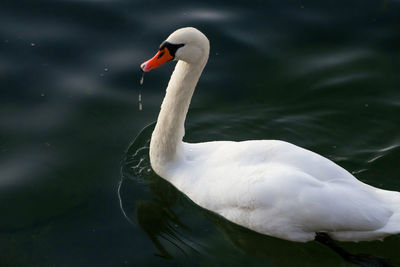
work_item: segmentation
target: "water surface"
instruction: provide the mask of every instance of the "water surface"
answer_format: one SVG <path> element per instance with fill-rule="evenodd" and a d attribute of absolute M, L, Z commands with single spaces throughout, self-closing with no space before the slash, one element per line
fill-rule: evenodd
<path fill-rule="evenodd" d="M 176 28 L 195 25 L 209 37 L 211 44 L 210 58 L 194 96 L 187 120 L 185 141 L 192 142 L 219 140 L 277 139 L 288 141 L 314 151 L 334 161 L 368 184 L 390 190 L 400 190 L 400 110 L 399 47 L 400 1 L 256 1 L 252 3 L 225 1 L 129 1 L 124 0 L 26 1 L 3 1 L 0 13 L 0 266 L 141 266 L 206 266 L 292 266 L 351 265 L 325 247 L 314 242 L 301 244 L 259 235 L 232 224 L 200 208 L 151 171 L 146 146 L 174 63 L 145 75 L 144 85 L 140 88 L 140 63 L 153 56 L 160 43 Z M 399 265 L 400 236 L 393 236 L 383 241 L 339 244 L 353 253 L 367 253 L 390 259 Z M 143 109 L 139 110 L 139 92 Z M 141 169 L 134 168 L 141 161 Z"/>

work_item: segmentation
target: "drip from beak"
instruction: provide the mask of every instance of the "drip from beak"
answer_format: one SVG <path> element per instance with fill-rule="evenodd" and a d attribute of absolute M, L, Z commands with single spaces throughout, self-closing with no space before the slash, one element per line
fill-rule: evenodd
<path fill-rule="evenodd" d="M 156 68 L 173 59 L 173 58 L 167 48 L 162 48 L 164 49 L 159 50 L 156 55 L 152 58 L 141 64 L 141 68 L 143 72 L 148 72 L 151 70 Z"/>

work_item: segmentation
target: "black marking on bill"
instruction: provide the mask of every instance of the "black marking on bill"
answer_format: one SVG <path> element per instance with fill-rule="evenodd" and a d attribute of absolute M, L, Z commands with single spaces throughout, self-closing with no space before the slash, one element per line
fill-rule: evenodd
<path fill-rule="evenodd" d="M 160 59 L 165 53 L 166 52 L 162 52 L 158 55 L 157 59 Z"/>
<path fill-rule="evenodd" d="M 184 46 L 186 44 L 173 44 L 166 41 L 165 41 L 160 45 L 159 50 L 161 50 L 165 48 L 167 48 L 170 54 L 173 58 L 175 58 L 175 54 L 176 52 L 179 48 Z"/>

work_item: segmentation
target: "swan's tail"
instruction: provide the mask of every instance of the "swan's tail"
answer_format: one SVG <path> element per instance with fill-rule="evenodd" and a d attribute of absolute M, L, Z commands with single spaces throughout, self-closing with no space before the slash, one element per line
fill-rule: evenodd
<path fill-rule="evenodd" d="M 381 190 L 379 193 L 380 197 L 385 201 L 392 210 L 394 212 L 392 216 L 390 218 L 388 222 L 383 228 L 379 229 L 379 232 L 386 233 L 388 234 L 386 235 L 400 234 L 400 192 L 390 191 Z"/>
<path fill-rule="evenodd" d="M 386 224 L 382 228 L 372 231 L 355 231 L 333 232 L 328 233 L 333 239 L 341 241 L 369 241 L 373 240 L 382 239 L 390 235 L 400 234 L 400 192 L 389 191 L 373 188 L 376 192 L 378 196 L 381 200 L 393 213 Z"/>

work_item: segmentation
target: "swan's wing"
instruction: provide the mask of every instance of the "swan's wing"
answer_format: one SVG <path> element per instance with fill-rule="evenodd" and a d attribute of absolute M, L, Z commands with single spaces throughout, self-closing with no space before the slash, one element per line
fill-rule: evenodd
<path fill-rule="evenodd" d="M 309 184 L 301 183 L 301 179 L 314 179 L 307 174 L 300 173 L 296 176 L 300 178 L 298 182 L 294 182 L 298 187 L 298 193 L 294 194 L 299 209 L 295 210 L 292 218 L 297 217 L 297 222 L 303 225 L 303 229 L 311 231 L 325 231 L 329 232 L 344 231 L 373 231 L 382 227 L 386 224 L 393 213 L 378 197 L 374 190 L 359 181 L 352 181 L 340 179 L 321 182 L 320 180 L 314 184 Z M 288 190 L 287 194 L 291 194 Z"/>
<path fill-rule="evenodd" d="M 251 141 L 239 143 L 223 142 L 210 143 L 206 146 L 202 146 L 201 153 L 192 146 L 193 156 L 191 163 L 186 165 L 185 186 L 180 189 L 199 205 L 215 212 L 234 222 L 259 232 L 288 239 L 301 241 L 310 240 L 310 236 L 304 238 L 300 233 L 313 233 L 319 231 L 371 231 L 381 228 L 386 224 L 392 213 L 379 199 L 373 189 L 357 180 L 345 170 L 329 160 L 315 153 L 281 141 L 272 141 L 267 144 L 262 141 Z M 201 157 L 205 157 L 197 161 Z"/>
<path fill-rule="evenodd" d="M 321 182 L 308 175 L 287 166 L 271 164 L 267 170 L 250 170 L 255 174 L 264 174 L 258 178 L 256 176 L 245 179 L 241 179 L 245 173 L 252 173 L 244 168 L 236 168 L 236 176 L 221 170 L 213 181 L 209 180 L 207 185 L 203 182 L 192 184 L 197 189 L 195 193 L 188 196 L 201 206 L 218 213 L 227 219 L 261 233 L 296 241 L 304 241 L 313 240 L 315 232 L 368 231 L 374 231 L 385 226 L 393 213 L 390 209 L 385 206 L 369 188 L 360 182 L 354 183 L 341 180 Z M 232 180 L 224 179 L 226 173 L 231 176 Z"/>

